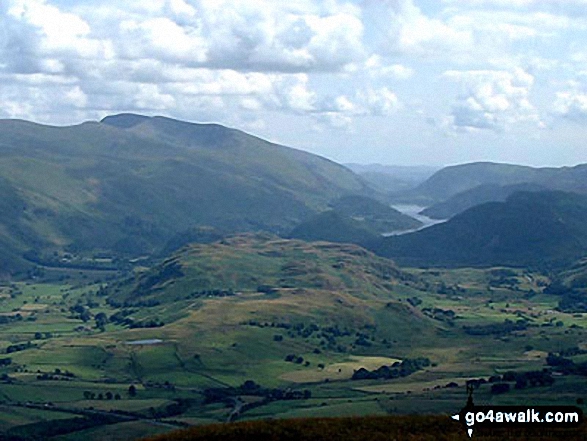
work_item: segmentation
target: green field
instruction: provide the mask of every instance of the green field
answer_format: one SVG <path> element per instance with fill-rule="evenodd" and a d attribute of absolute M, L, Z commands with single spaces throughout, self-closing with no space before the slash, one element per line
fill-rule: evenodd
<path fill-rule="evenodd" d="M 245 241 L 240 245 L 247 259 L 224 248 L 209 248 L 181 257 L 185 274 L 168 287 L 169 280 L 151 286 L 142 298 L 134 285 L 96 283 L 94 276 L 58 282 L 9 282 L 0 287 L 0 316 L 8 317 L 0 327 L 0 358 L 12 361 L 0 368 L 0 431 L 24 439 L 51 424 L 54 440 L 99 439 L 106 434 L 114 439 L 129 439 L 171 431 L 185 426 L 248 419 L 418 414 L 451 414 L 465 405 L 465 381 L 513 372 L 544 370 L 548 353 L 575 347 L 585 349 L 585 316 L 557 311 L 557 297 L 542 293 L 547 276 L 515 269 L 502 284 L 495 269 L 407 270 L 380 267 L 384 262 L 363 254 L 352 257 L 353 248 L 314 248 L 297 244 L 290 250 L 285 242 L 274 242 L 255 251 L 269 256 L 279 246 L 282 261 L 257 259 Z M 515 389 L 500 395 L 491 392 L 491 383 L 482 384 L 475 392 L 476 403 L 517 404 L 534 403 L 575 405 L 587 398 L 587 383 L 578 375 L 563 375 L 549 386 Z M 356 369 L 371 370 L 423 356 L 431 360 L 428 366 L 401 378 L 351 380 Z M 184 296 L 187 285 L 196 290 L 200 269 L 205 263 L 209 269 L 204 284 L 213 290 L 229 280 L 236 295 Z M 524 322 L 524 327 L 497 334 L 477 335 L 466 329 L 503 324 L 505 319 Z M 108 318 L 124 312 L 135 323 L 158 320 L 164 325 L 132 328 L 126 323 L 109 319 L 100 327 L 97 318 L 101 312 Z M 289 254 L 317 259 L 313 271 L 288 266 Z M 147 307 L 124 306 L 108 300 L 128 297 L 134 301 L 156 297 L 159 302 Z M 230 268 L 248 277 L 240 279 L 216 268 Z M 276 287 L 269 293 L 256 290 L 264 281 Z M 142 272 L 133 277 L 139 284 L 152 273 Z M 287 287 L 279 287 L 279 281 L 288 270 Z M 272 390 L 294 393 L 291 397 L 270 394 Z M 585 361 L 586 353 L 571 357 L 578 363 Z M 263 277 L 252 280 L 254 265 Z M 344 272 L 332 266 L 344 260 Z M 222 399 L 210 391 L 229 392 Z M 248 380 L 255 383 L 248 390 L 242 385 Z"/>

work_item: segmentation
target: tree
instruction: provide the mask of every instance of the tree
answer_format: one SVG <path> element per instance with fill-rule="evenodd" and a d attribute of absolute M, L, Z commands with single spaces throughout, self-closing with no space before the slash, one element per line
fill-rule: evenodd
<path fill-rule="evenodd" d="M 128 395 L 132 397 L 135 397 L 137 393 L 136 388 L 134 385 L 130 385 L 128 389 Z"/>
<path fill-rule="evenodd" d="M 106 314 L 104 312 L 100 312 L 94 317 L 96 325 L 97 328 L 101 330 L 105 330 L 105 327 L 108 322 L 108 318 Z"/>
<path fill-rule="evenodd" d="M 491 389 L 491 393 L 495 394 L 499 394 L 507 392 L 510 390 L 510 385 L 506 383 L 497 383 L 492 385 Z"/>

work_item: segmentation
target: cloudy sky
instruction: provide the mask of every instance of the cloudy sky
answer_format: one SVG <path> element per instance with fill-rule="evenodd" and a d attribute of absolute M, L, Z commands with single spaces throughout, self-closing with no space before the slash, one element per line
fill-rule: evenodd
<path fill-rule="evenodd" d="M 478 160 L 561 166 L 587 162 L 587 0 L 287 0 L 0 0 L 0 118 L 22 118 L 50 124 L 71 124 L 119 112 L 164 115 L 196 122 L 216 122 L 248 131 L 266 139 L 314 152 L 342 162 L 398 164 L 450 164 Z"/>

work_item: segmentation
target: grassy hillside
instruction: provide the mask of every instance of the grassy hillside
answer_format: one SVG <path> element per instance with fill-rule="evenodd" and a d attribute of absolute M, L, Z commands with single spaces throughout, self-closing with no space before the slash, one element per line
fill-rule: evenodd
<path fill-rule="evenodd" d="M 325 209 L 328 202 L 344 195 L 370 192 L 362 180 L 346 168 L 318 156 L 270 143 L 240 131 L 212 124 L 194 124 L 161 117 L 150 118 L 137 115 L 119 115 L 70 127 L 51 127 L 18 120 L 0 120 L 0 245 L 0 273 L 12 272 L 27 266 L 22 254 L 31 251 L 35 261 L 62 264 L 66 259 L 89 258 L 98 253 L 114 256 L 134 256 L 155 251 L 180 232 L 204 226 L 214 227 L 225 232 L 267 230 L 275 232 L 289 231 L 293 226 L 316 211 Z"/>
<path fill-rule="evenodd" d="M 308 220 L 295 227 L 286 237 L 308 241 L 324 241 L 340 243 L 345 243 L 364 244 L 375 240 L 380 236 L 377 232 L 361 222 L 332 210 L 328 210 L 312 217 Z"/>
<path fill-rule="evenodd" d="M 394 231 L 414 229 L 422 226 L 421 222 L 383 203 L 368 197 L 357 195 L 345 196 L 335 201 L 330 204 L 333 210 L 338 213 L 361 223 L 366 227 L 375 231 L 380 234 Z"/>
<path fill-rule="evenodd" d="M 90 441 L 134 439 L 189 426 L 240 420 L 274 420 L 269 426 L 282 438 L 289 429 L 295 434 L 311 433 L 305 422 L 274 421 L 284 419 L 390 415 L 392 419 L 353 421 L 369 435 L 410 426 L 408 434 L 437 436 L 441 427 L 454 422 L 447 416 L 459 410 L 466 400 L 465 381 L 482 381 L 475 393 L 476 404 L 584 405 L 587 395 L 584 314 L 556 309 L 560 296 L 542 291 L 551 281 L 543 274 L 516 268 L 398 269 L 393 263 L 352 245 L 291 241 L 268 235 L 243 235 L 212 243 L 186 246 L 152 269 L 137 268 L 132 276 L 119 281 L 106 271 L 50 270 L 52 283 L 26 282 L 0 283 L 0 438 L 27 440 L 44 436 L 53 440 Z M 260 427 L 253 425 L 203 428 L 196 436 L 231 436 L 238 426 L 255 437 Z M 325 420 L 320 428 L 336 439 L 346 428 L 357 436 L 344 420 Z M 572 371 L 549 364 L 549 353 L 572 360 Z M 520 381 L 536 371 L 549 380 L 549 384 L 524 384 Z M 398 415 L 433 414 L 440 417 L 401 420 Z M 509 392 L 493 393 L 495 381 L 509 384 Z"/>
<path fill-rule="evenodd" d="M 205 298 L 216 290 L 218 297 L 231 296 L 241 292 L 280 297 L 295 294 L 292 290 L 301 290 L 300 294 L 307 290 L 319 290 L 349 295 L 363 299 L 387 298 L 394 285 L 403 280 L 408 281 L 413 278 L 398 269 L 391 261 L 376 256 L 357 246 L 322 242 L 308 243 L 296 240 L 287 240 L 269 235 L 252 234 L 235 236 L 210 244 L 194 244 L 186 246 L 158 265 L 137 275 L 131 280 L 120 282 L 108 288 L 109 301 L 119 304 L 153 301 L 168 303 L 186 299 Z"/>
<path fill-rule="evenodd" d="M 395 259 L 402 264 L 439 266 L 444 265 L 541 265 L 568 262 L 581 256 L 587 251 L 587 225 L 584 221 L 587 217 L 587 197 L 571 193 L 555 192 L 514 193 L 504 202 L 492 202 L 476 206 L 454 217 L 448 221 L 417 232 L 395 237 L 389 237 L 372 244 L 372 248 L 378 253 Z"/>
<path fill-rule="evenodd" d="M 298 225 L 286 237 L 310 241 L 325 241 L 343 243 L 365 244 L 376 240 L 382 234 L 394 231 L 398 231 L 419 228 L 421 222 L 396 210 L 391 207 L 373 199 L 362 196 L 345 196 L 331 203 L 332 209 L 313 216 Z"/>

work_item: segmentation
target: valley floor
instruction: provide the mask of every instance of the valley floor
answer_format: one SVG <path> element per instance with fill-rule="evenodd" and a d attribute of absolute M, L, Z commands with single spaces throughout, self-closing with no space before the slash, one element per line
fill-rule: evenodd
<path fill-rule="evenodd" d="M 0 435 L 16 440 L 42 436 L 52 440 L 132 439 L 169 432 L 189 426 L 231 421 L 324 417 L 430 414 L 447 416 L 425 421 L 444 427 L 450 425 L 449 416 L 462 408 L 466 400 L 465 382 L 472 379 L 483 380 L 474 394 L 476 404 L 554 404 L 584 406 L 587 384 L 582 372 L 552 372 L 553 384 L 517 384 L 515 377 L 506 378 L 504 374 L 548 370 L 548 353 L 561 354 L 578 365 L 587 360 L 584 314 L 570 314 L 556 311 L 557 297 L 541 293 L 546 277 L 521 270 L 488 269 L 422 270 L 409 270 L 426 284 L 419 288 L 398 283 L 393 292 L 393 304 L 382 299 L 373 306 L 374 323 L 355 332 L 353 322 L 340 322 L 336 331 L 317 321 L 323 302 L 347 301 L 344 297 L 310 296 L 291 304 L 287 291 L 274 295 L 246 291 L 238 295 L 184 301 L 133 310 L 134 323 L 153 321 L 153 326 L 130 329 L 123 321 L 103 320 L 124 310 L 109 305 L 99 291 L 105 281 L 77 270 L 60 283 L 13 282 L 0 286 Z M 430 364 L 393 379 L 352 379 L 361 368 L 368 372 L 416 358 L 429 358 Z M 434 328 L 422 328 L 420 333 L 403 333 L 405 322 L 394 320 L 401 306 L 423 324 L 434 323 Z M 297 323 L 291 328 L 276 320 L 275 311 L 286 305 Z M 492 375 L 511 386 L 506 393 L 492 392 Z M 452 439 L 466 439 L 456 433 Z"/>

